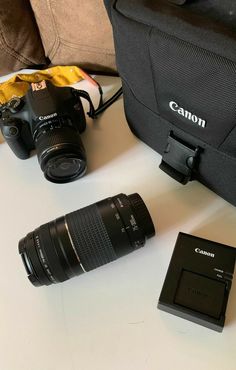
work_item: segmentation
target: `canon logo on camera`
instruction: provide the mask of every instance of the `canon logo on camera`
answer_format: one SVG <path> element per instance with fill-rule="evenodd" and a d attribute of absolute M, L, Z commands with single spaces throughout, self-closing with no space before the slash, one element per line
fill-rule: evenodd
<path fill-rule="evenodd" d="M 215 257 L 215 254 L 213 253 L 208 252 L 200 249 L 201 248 L 195 248 L 195 252 L 199 254 L 200 254 L 213 258 Z"/>
<path fill-rule="evenodd" d="M 57 115 L 56 111 L 55 113 L 45 116 L 39 116 L 39 119 L 40 121 L 49 119 L 57 116 Z"/>

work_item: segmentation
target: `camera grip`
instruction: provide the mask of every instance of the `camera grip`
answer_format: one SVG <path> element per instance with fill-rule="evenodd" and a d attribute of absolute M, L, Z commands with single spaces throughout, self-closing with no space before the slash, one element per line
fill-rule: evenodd
<path fill-rule="evenodd" d="M 29 131 L 30 130 L 27 123 L 25 123 L 19 119 L 12 119 L 2 123 L 1 128 L 2 134 L 5 140 L 13 152 L 17 157 L 21 159 L 25 159 L 29 158 L 30 154 L 30 149 L 24 139 L 24 135 L 25 131 Z"/>

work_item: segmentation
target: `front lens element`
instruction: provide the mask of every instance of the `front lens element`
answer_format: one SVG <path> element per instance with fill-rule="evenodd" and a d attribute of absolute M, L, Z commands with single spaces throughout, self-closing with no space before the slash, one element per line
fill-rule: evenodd
<path fill-rule="evenodd" d="M 44 172 L 45 176 L 49 181 L 59 183 L 65 183 L 73 180 L 79 177 L 83 176 L 86 170 L 86 161 L 72 156 L 66 155 L 56 157 L 52 157 L 47 163 L 45 167 L 45 171 Z"/>
<path fill-rule="evenodd" d="M 127 196 L 123 194 L 108 198 L 43 225 L 19 241 L 19 249 L 29 280 L 36 286 L 47 285 L 64 281 L 72 277 L 93 269 L 110 262 L 143 246 L 146 240 L 155 234 L 154 226 L 150 215 L 142 199 L 138 194 L 134 194 Z"/>

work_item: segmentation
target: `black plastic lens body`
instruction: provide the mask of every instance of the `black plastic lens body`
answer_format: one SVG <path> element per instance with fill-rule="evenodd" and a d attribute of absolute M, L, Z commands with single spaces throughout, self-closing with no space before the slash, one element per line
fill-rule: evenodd
<path fill-rule="evenodd" d="M 138 194 L 134 194 L 127 196 L 123 194 L 105 199 L 99 202 L 66 215 L 41 226 L 37 229 L 29 234 L 19 242 L 19 249 L 29 280 L 36 286 L 49 285 L 53 283 L 61 282 L 110 262 L 139 248 L 144 246 L 146 239 L 155 235 L 155 229 L 150 215 L 142 199 Z"/>
<path fill-rule="evenodd" d="M 84 147 L 80 137 L 80 133 L 75 124 L 74 125 L 69 117 L 57 117 L 40 122 L 35 130 L 34 135 L 35 146 L 40 166 L 45 176 L 49 181 L 57 183 L 66 183 L 74 180 L 84 175 L 86 171 L 86 156 Z"/>

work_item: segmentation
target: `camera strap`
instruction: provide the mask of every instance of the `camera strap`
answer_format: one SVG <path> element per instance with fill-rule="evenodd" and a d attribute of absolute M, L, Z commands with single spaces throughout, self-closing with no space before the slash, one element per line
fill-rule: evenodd
<path fill-rule="evenodd" d="M 109 107 L 121 96 L 123 92 L 121 87 L 110 99 L 109 99 L 105 102 L 103 102 L 103 91 L 100 85 L 98 83 L 98 87 L 100 95 L 100 99 L 99 103 L 98 108 L 95 109 L 94 105 L 88 92 L 81 90 L 74 89 L 74 93 L 77 97 L 82 98 L 83 98 L 89 102 L 89 110 L 87 113 L 90 118 L 95 119 Z"/>
<path fill-rule="evenodd" d="M 81 90 L 73 89 L 73 91 L 74 95 L 78 98 L 82 98 L 88 101 L 89 105 L 89 111 L 87 113 L 89 117 L 93 118 L 95 113 L 95 110 L 94 105 L 89 94 L 85 90 Z"/>

